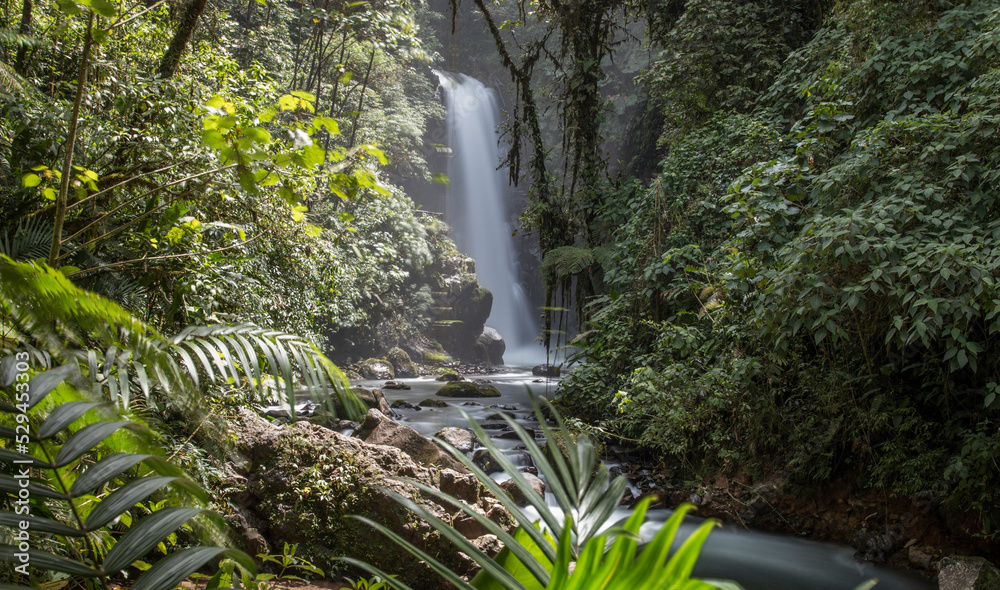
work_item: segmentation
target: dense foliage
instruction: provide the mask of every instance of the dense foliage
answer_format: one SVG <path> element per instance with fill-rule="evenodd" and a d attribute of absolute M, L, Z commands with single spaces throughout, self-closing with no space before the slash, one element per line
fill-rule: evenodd
<path fill-rule="evenodd" d="M 589 300 L 589 327 L 578 339 L 580 368 L 562 383 L 561 402 L 617 433 L 704 469 L 744 469 L 763 475 L 779 473 L 804 486 L 859 475 L 861 484 L 937 503 L 956 530 L 992 537 L 997 533 L 998 445 L 1000 295 L 997 291 L 1000 154 L 996 148 L 999 11 L 989 2 L 900 4 L 860 0 L 795 12 L 782 3 L 687 2 L 679 18 L 664 13 L 656 40 L 664 49 L 642 77 L 663 118 L 660 171 L 647 187 L 621 182 L 601 200 L 611 228 L 612 253 L 563 270 L 582 279 L 599 277 L 598 296 Z M 605 248 L 609 245 L 589 242 L 576 248 Z"/>

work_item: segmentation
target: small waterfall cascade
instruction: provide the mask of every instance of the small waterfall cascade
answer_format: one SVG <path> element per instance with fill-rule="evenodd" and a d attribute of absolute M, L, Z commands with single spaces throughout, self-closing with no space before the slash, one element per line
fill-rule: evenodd
<path fill-rule="evenodd" d="M 448 165 L 449 182 L 446 217 L 453 230 L 453 238 L 460 250 L 475 259 L 479 283 L 493 293 L 493 308 L 487 324 L 499 332 L 506 342 L 505 363 L 509 365 L 538 363 L 545 353 L 534 343 L 538 332 L 533 311 L 519 281 L 512 234 L 514 229 L 508 219 L 506 198 L 509 194 L 506 168 L 498 169 L 499 157 L 497 126 L 499 109 L 493 92 L 479 81 L 466 75 L 438 72 L 447 113 L 447 125 L 449 146 L 454 154 Z"/>

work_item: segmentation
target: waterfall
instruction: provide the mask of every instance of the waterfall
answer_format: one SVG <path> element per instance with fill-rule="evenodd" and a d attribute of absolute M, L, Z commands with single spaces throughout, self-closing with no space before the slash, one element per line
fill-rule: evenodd
<path fill-rule="evenodd" d="M 460 74 L 438 73 L 447 111 L 448 142 L 453 154 L 447 172 L 449 180 L 446 217 L 453 230 L 453 237 L 459 249 L 474 259 L 480 284 L 493 293 L 493 308 L 487 324 L 502 335 L 507 346 L 504 360 L 506 364 L 530 364 L 544 354 L 534 344 L 538 331 L 535 321 L 536 314 L 529 304 L 518 277 L 512 233 L 514 229 L 509 220 L 505 200 L 509 192 L 506 168 L 498 169 L 499 159 L 497 124 L 499 110 L 493 92 L 476 79 Z"/>

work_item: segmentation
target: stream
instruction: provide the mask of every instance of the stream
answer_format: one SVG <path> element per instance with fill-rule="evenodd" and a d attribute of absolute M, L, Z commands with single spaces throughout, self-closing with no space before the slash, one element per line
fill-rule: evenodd
<path fill-rule="evenodd" d="M 747 530 L 727 525 L 712 532 L 695 567 L 697 577 L 734 580 L 747 590 L 851 590 L 866 580 L 878 578 L 877 590 L 918 590 L 936 588 L 934 584 L 906 572 L 855 561 L 853 549 L 845 546 Z M 415 406 L 427 398 L 445 400 L 448 406 L 439 408 L 395 408 L 401 422 L 429 437 L 445 426 L 468 427 L 462 411 L 485 427 L 494 441 L 518 466 L 531 466 L 531 460 L 516 438 L 506 438 L 501 428 L 504 422 L 490 416 L 502 410 L 489 406 L 501 406 L 527 428 L 538 426 L 531 412 L 529 391 L 541 397 L 551 397 L 557 380 L 537 378 L 526 368 L 509 368 L 507 373 L 465 377 L 469 379 L 486 379 L 501 392 L 501 397 L 471 399 L 434 397 L 443 384 L 430 377 L 397 380 L 411 386 L 410 390 L 382 390 L 389 401 L 402 400 Z M 661 509 L 649 511 L 641 533 L 645 541 L 651 538 L 673 511 Z M 678 537 L 678 545 L 701 521 L 693 517 L 687 520 Z M 630 515 L 629 508 L 622 507 L 608 521 L 608 526 Z M 355 385 L 369 389 L 383 387 L 384 381 L 356 381 Z M 506 479 L 504 473 L 490 474 L 497 480 Z M 551 494 L 547 495 L 547 505 L 556 506 Z"/>

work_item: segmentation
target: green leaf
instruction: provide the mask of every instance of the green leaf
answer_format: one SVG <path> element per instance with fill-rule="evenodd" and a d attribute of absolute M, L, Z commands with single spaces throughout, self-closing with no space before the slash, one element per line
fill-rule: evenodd
<path fill-rule="evenodd" d="M 79 497 L 94 492 L 98 486 L 123 473 L 140 462 L 153 458 L 152 454 L 114 453 L 87 468 L 73 483 L 70 489 L 70 496 Z"/>
<path fill-rule="evenodd" d="M 104 572 L 115 572 L 125 568 L 154 548 L 168 533 L 172 532 L 189 520 L 204 511 L 203 509 L 186 507 L 174 507 L 159 510 L 144 518 L 137 524 L 133 525 L 126 534 L 122 536 L 108 554 L 103 564 Z"/>
<path fill-rule="evenodd" d="M 65 499 L 65 495 L 48 486 L 46 483 L 36 479 L 30 479 L 27 488 L 31 495 L 56 499 Z M 0 474 L 0 490 L 16 493 L 21 489 L 20 479 L 16 479 L 10 475 L 6 474 Z"/>
<path fill-rule="evenodd" d="M 114 3 L 107 0 L 90 0 L 90 5 L 94 12 L 106 18 L 113 18 L 117 13 L 117 8 Z"/>
<path fill-rule="evenodd" d="M 227 554 L 238 560 L 245 569 L 256 574 L 256 569 L 249 557 L 239 551 L 214 547 L 196 547 L 179 551 L 163 559 L 139 577 L 135 584 L 131 586 L 131 590 L 159 590 L 172 588 L 191 574 L 200 569 L 207 563 L 220 555 Z"/>
<path fill-rule="evenodd" d="M 32 173 L 28 173 L 22 176 L 22 186 L 28 188 L 37 187 L 41 182 L 41 178 L 37 175 Z"/>
<path fill-rule="evenodd" d="M 85 522 L 85 528 L 89 531 L 96 530 L 108 524 L 122 513 L 164 486 L 182 479 L 178 477 L 160 476 L 148 476 L 134 480 L 123 486 L 98 503 L 88 516 Z"/>
<path fill-rule="evenodd" d="M 67 363 L 56 368 L 37 374 L 30 380 L 29 385 L 30 396 L 28 404 L 29 408 L 33 407 L 44 398 L 61 383 L 66 380 L 80 375 L 79 367 L 74 363 Z"/>
<path fill-rule="evenodd" d="M 99 577 L 101 573 L 84 565 L 70 559 L 34 549 L 28 549 L 28 562 L 34 570 L 51 570 L 81 577 Z M 19 551 L 12 545 L 0 545 L 0 560 L 15 563 L 22 563 L 14 554 Z"/>
<path fill-rule="evenodd" d="M 20 528 L 20 521 L 27 521 L 30 531 L 59 535 L 75 537 L 83 536 L 84 532 L 50 519 L 35 516 L 19 515 L 13 512 L 7 511 L 0 511 L 0 526 L 5 526 L 15 530 Z"/>
<path fill-rule="evenodd" d="M 120 421 L 118 422 L 99 422 L 85 426 L 71 436 L 59 451 L 54 462 L 55 466 L 60 467 L 67 465 L 85 453 L 89 452 L 100 443 L 119 430 L 126 427 L 133 428 L 137 426 L 130 422 Z"/>
<path fill-rule="evenodd" d="M 37 434 L 38 438 L 44 440 L 52 437 L 66 428 L 91 409 L 103 405 L 101 402 L 67 402 L 60 405 L 52 411 L 39 428 Z"/>

